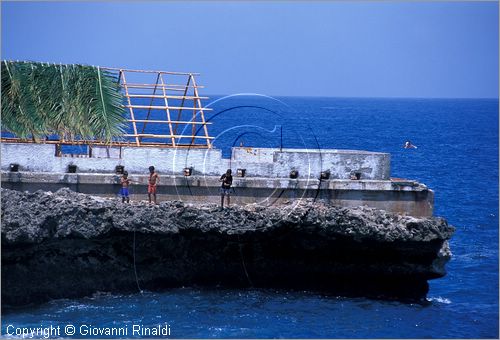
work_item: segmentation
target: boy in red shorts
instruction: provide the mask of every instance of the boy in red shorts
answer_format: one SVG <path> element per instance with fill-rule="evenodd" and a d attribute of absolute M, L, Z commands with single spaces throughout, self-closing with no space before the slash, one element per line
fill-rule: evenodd
<path fill-rule="evenodd" d="M 158 174 L 155 170 L 154 166 L 150 166 L 149 168 L 150 176 L 149 174 L 148 187 L 148 192 L 149 202 L 151 205 L 152 201 L 152 195 L 154 199 L 154 204 L 157 204 L 157 198 L 156 193 L 157 185 L 159 182 L 159 176 Z"/>

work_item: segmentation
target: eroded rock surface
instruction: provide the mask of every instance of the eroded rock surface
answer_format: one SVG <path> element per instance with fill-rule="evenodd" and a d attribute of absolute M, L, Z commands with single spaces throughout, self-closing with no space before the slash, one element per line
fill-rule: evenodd
<path fill-rule="evenodd" d="M 40 302 L 55 298 L 86 296 L 98 291 L 125 292 L 141 289 L 164 289 L 170 287 L 192 285 L 240 287 L 280 287 L 328 291 L 336 294 L 394 298 L 422 299 L 428 291 L 427 280 L 445 276 L 445 265 L 451 255 L 447 241 L 455 231 L 443 218 L 419 218 L 397 215 L 370 208 L 344 208 L 308 201 L 290 207 L 266 208 L 256 206 L 234 207 L 220 211 L 216 205 L 189 205 L 178 201 L 164 202 L 157 206 L 150 206 L 145 203 L 124 204 L 115 200 L 95 197 L 62 189 L 54 193 L 40 191 L 31 193 L 2 189 L 2 305 L 19 305 Z"/>

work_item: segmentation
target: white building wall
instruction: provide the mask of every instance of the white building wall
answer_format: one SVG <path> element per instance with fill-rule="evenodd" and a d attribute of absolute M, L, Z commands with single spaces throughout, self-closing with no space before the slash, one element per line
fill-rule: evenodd
<path fill-rule="evenodd" d="M 11 163 L 16 163 L 20 165 L 20 171 L 54 172 L 65 173 L 69 164 L 77 165 L 77 172 L 114 172 L 117 165 L 123 165 L 129 173 L 147 173 L 149 165 L 153 165 L 160 173 L 169 174 L 181 174 L 185 167 L 192 167 L 195 174 L 220 175 L 230 167 L 235 175 L 237 168 L 245 168 L 248 177 L 288 178 L 291 170 L 295 168 L 299 173 L 299 178 L 319 178 L 321 171 L 329 170 L 333 179 L 348 179 L 351 173 L 360 171 L 362 179 L 389 179 L 390 173 L 390 154 L 351 150 L 323 150 L 287 149 L 255 148 L 242 147 L 232 149 L 232 159 L 223 159 L 221 150 L 215 149 L 186 149 L 135 147 L 112 148 L 94 147 L 92 151 L 92 157 L 55 157 L 55 144 L 9 143 L 1 143 L 1 170 L 8 170 Z"/>

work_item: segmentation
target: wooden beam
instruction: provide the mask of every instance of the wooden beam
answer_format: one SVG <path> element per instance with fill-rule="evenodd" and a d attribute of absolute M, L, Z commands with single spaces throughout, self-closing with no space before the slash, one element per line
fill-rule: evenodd
<path fill-rule="evenodd" d="M 173 87 L 169 88 L 165 88 L 166 90 L 173 91 L 183 92 L 186 91 L 182 88 L 176 88 Z M 151 88 L 153 87 L 141 87 L 133 86 L 129 86 L 129 88 L 135 88 L 142 89 L 146 90 Z"/>
<path fill-rule="evenodd" d="M 195 88 L 204 88 L 205 86 L 201 85 L 195 86 L 196 85 L 191 85 L 171 84 L 167 84 L 161 85 L 157 84 L 141 83 L 131 83 L 127 85 L 130 87 L 139 87 L 150 88 L 158 86 L 167 87 L 186 88 L 184 87 Z"/>
<path fill-rule="evenodd" d="M 214 124 L 211 122 L 202 122 L 184 121 L 177 121 L 159 120 L 146 120 L 136 119 L 134 120 L 130 119 L 127 121 L 132 122 L 134 121 L 137 122 L 160 123 L 169 123 L 188 124 L 193 124 L 197 125 L 208 124 Z"/>
<path fill-rule="evenodd" d="M 192 121 L 196 121 L 196 115 L 197 113 L 196 108 L 197 108 L 196 104 L 196 100 L 193 100 L 193 107 L 194 109 L 192 113 Z M 191 133 L 193 137 L 192 136 L 191 143 L 193 144 L 195 143 L 196 127 L 196 125 L 192 125 L 192 131 Z M 194 88 L 195 90 L 197 89 L 195 88 Z"/>
<path fill-rule="evenodd" d="M 121 70 L 120 69 L 120 74 L 122 78 L 123 82 L 122 80 L 123 87 L 124 85 L 126 95 L 128 95 L 128 89 L 124 72 Z M 132 107 L 130 97 L 127 97 L 128 102 L 130 106 L 129 108 L 130 116 L 131 114 L 131 119 L 135 120 L 134 112 Z M 133 122 L 132 123 L 134 134 L 136 134 L 138 133 L 136 124 L 137 123 Z M 136 143 L 138 147 L 140 144 L 139 138 L 136 135 Z"/>
<path fill-rule="evenodd" d="M 204 111 L 202 110 L 200 110 L 201 121 L 204 123 L 205 123 Z M 203 125 L 205 136 L 207 137 L 209 136 L 208 131 L 206 124 Z M 208 148 L 212 148 L 212 146 L 209 139 L 206 139 L 207 144 Z M 197 87 L 194 88 L 194 93 L 196 97 L 200 96 L 198 94 Z M 196 86 L 194 76 L 190 76 L 192 77 L 193 85 Z M 200 98 L 199 100 L 198 98 L 198 104 L 201 108 L 202 107 Z"/>
<path fill-rule="evenodd" d="M 147 134 L 125 134 L 122 136 L 129 137 L 137 137 L 137 136 L 153 138 L 170 138 L 174 137 L 175 138 L 191 138 L 193 137 L 192 135 L 167 135 Z M 193 136 L 197 139 L 214 139 L 215 137 L 198 136 Z"/>
<path fill-rule="evenodd" d="M 185 72 L 179 72 L 163 71 L 147 70 L 127 69 L 123 69 L 108 67 L 101 67 L 102 69 L 113 70 L 130 72 L 145 73 L 158 73 L 176 75 L 192 75 L 190 74 L 196 75 L 200 75 L 199 73 Z"/>
<path fill-rule="evenodd" d="M 156 98 L 163 99 L 161 98 L 176 99 L 209 99 L 209 97 L 203 97 L 185 96 L 181 96 L 169 95 L 165 96 L 161 95 L 156 95 L 138 94 L 130 94 L 129 97 L 140 98 Z"/>
<path fill-rule="evenodd" d="M 31 140 L 16 138 L 1 137 L 0 141 L 6 143 L 34 144 L 52 144 L 56 146 L 56 147 L 61 144 L 68 145 L 81 145 L 83 144 L 88 145 L 110 147 L 149 147 L 168 148 L 172 148 L 171 144 L 163 143 L 147 142 L 143 142 L 139 145 L 132 144 L 128 141 L 114 141 L 110 143 L 104 141 L 94 140 L 81 140 L 69 142 L 63 142 L 55 140 L 43 141 L 40 143 L 36 143 Z M 199 148 L 207 148 L 207 144 L 176 144 L 176 148 L 190 148 L 194 147 Z"/>
<path fill-rule="evenodd" d="M 123 105 L 123 107 L 132 108 L 141 108 L 160 109 L 181 109 L 186 110 L 205 111 L 211 111 L 214 109 L 210 108 L 198 108 L 184 107 L 164 106 L 157 106 L 137 105 Z"/>
<path fill-rule="evenodd" d="M 151 107 L 153 103 L 154 98 L 151 98 L 148 110 L 146 118 L 146 120 L 148 120 L 150 116 L 151 111 Z M 156 80 L 155 86 L 154 88 L 153 95 L 157 94 L 156 93 L 157 88 L 160 75 L 161 74 L 158 74 Z M 146 125 L 148 123 L 144 122 L 143 125 L 141 132 L 142 133 L 146 132 L 145 131 Z"/>
<path fill-rule="evenodd" d="M 191 78 L 191 75 L 189 75 L 187 81 L 184 91 L 183 96 L 186 97 Z M 178 110 L 178 114 L 177 119 L 179 121 L 181 120 L 182 108 Z M 174 128 L 174 134 L 177 133 L 178 124 L 176 124 Z M 182 99 L 181 105 L 179 106 L 184 107 L 185 99 Z"/>
<path fill-rule="evenodd" d="M 164 101 L 166 109 L 167 118 L 168 122 L 169 130 L 170 135 L 174 135 L 172 127 L 172 124 L 170 123 L 171 119 L 168 101 L 167 96 L 166 98 L 167 94 L 165 88 L 162 74 L 159 74 L 160 80 L 162 85 L 162 89 L 164 97 Z M 176 142 L 174 137 L 171 137 L 172 144 L 174 147 Z"/>

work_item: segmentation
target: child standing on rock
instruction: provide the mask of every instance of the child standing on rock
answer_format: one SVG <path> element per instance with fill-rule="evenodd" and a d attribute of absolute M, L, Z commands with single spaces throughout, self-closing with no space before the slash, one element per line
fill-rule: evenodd
<path fill-rule="evenodd" d="M 148 195 L 150 205 L 152 202 L 152 196 L 154 200 L 154 204 L 157 205 L 157 194 L 156 196 L 157 189 L 157 185 L 159 182 L 159 176 L 157 172 L 155 171 L 155 167 L 150 165 L 149 169 L 150 175 L 149 173 L 148 186 Z"/>
<path fill-rule="evenodd" d="M 129 185 L 131 184 L 131 180 L 129 179 L 128 178 L 128 172 L 126 171 L 124 171 L 122 176 L 120 180 L 121 187 L 120 192 L 120 194 L 122 198 L 122 203 L 124 203 L 126 201 L 128 203 L 130 202 L 129 195 Z"/>

